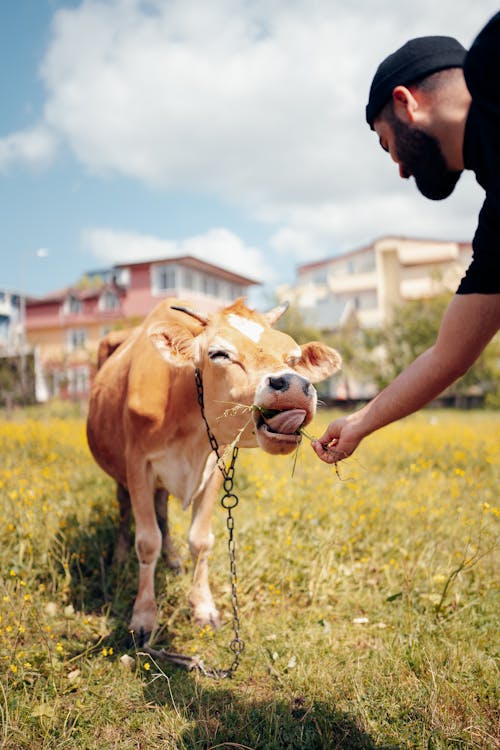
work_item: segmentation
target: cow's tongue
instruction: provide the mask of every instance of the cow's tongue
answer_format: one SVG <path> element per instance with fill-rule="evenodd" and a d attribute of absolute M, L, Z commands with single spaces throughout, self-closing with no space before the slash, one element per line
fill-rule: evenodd
<path fill-rule="evenodd" d="M 306 411 L 302 409 L 292 409 L 280 412 L 274 416 L 264 419 L 269 428 L 274 432 L 284 434 L 293 434 L 297 432 L 302 425 L 306 417 Z"/>

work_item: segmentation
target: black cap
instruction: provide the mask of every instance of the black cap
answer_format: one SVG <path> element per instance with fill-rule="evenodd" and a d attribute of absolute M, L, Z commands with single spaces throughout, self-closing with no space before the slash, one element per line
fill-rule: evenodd
<path fill-rule="evenodd" d="M 372 130 L 374 120 L 377 115 L 391 97 L 393 89 L 399 85 L 407 86 L 416 81 L 440 70 L 456 67 L 463 67 L 467 50 L 455 38 L 444 36 L 427 36 L 410 40 L 383 61 L 379 66 L 372 81 L 366 112 L 366 119 Z"/>

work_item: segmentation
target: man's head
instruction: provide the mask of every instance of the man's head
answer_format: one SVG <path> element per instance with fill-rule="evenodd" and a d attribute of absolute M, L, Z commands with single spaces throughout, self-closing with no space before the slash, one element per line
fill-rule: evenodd
<path fill-rule="evenodd" d="M 439 140 L 429 126 L 429 120 L 422 122 L 420 104 L 436 101 L 436 96 L 442 97 L 445 89 L 457 74 L 463 77 L 461 70 L 467 52 L 458 41 L 449 37 L 424 37 L 411 40 L 383 61 L 379 66 L 372 82 L 366 112 L 366 119 L 371 128 L 377 132 L 381 145 L 399 165 L 400 176 L 406 178 L 414 175 L 418 189 L 427 197 L 435 200 L 444 198 L 451 194 L 462 171 L 450 169 L 443 153 Z"/>
<path fill-rule="evenodd" d="M 409 86 L 441 70 L 452 68 L 462 68 L 465 60 L 466 50 L 457 40 L 451 37 L 437 36 L 427 36 L 410 40 L 397 50 L 382 61 L 378 67 L 371 85 L 368 102 L 366 108 L 366 119 L 371 128 L 374 129 L 374 120 L 387 102 L 391 99 L 394 88 L 399 85 Z"/>

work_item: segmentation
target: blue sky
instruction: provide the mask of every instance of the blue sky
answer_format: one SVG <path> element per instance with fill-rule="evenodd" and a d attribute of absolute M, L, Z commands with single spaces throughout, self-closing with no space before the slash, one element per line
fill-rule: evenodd
<path fill-rule="evenodd" d="M 20 0 L 0 3 L 0 192 L 0 287 L 41 295 L 74 283 L 82 273 L 120 262 L 190 253 L 274 285 L 292 281 L 297 265 L 360 246 L 385 233 L 470 241 L 483 195 L 470 174 L 463 177 L 451 199 L 437 205 L 420 197 L 412 181 L 402 181 L 362 119 L 370 79 L 379 60 L 413 35 L 440 33 L 456 36 L 466 47 L 497 8 L 493 2 L 471 3 L 467 0 L 378 1 L 290 0 L 103 0 Z M 36 256 L 40 247 L 49 252 L 45 258 Z"/>

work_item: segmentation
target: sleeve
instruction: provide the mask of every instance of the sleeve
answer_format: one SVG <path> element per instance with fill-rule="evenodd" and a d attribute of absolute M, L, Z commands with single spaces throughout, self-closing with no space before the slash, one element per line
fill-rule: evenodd
<path fill-rule="evenodd" d="M 494 93 L 492 98 L 492 92 L 498 91 L 498 77 L 500 69 L 500 12 L 497 12 L 491 19 L 475 39 L 467 54 L 464 69 L 464 74 L 474 99 L 478 98 L 486 104 L 491 100 L 496 115 L 498 112 L 498 96 Z"/>
<path fill-rule="evenodd" d="M 472 243 L 473 253 L 473 258 L 457 290 L 457 294 L 468 294 L 472 293 L 493 294 L 500 293 L 500 191 L 494 195 L 488 194 L 480 212 L 478 226 Z"/>

